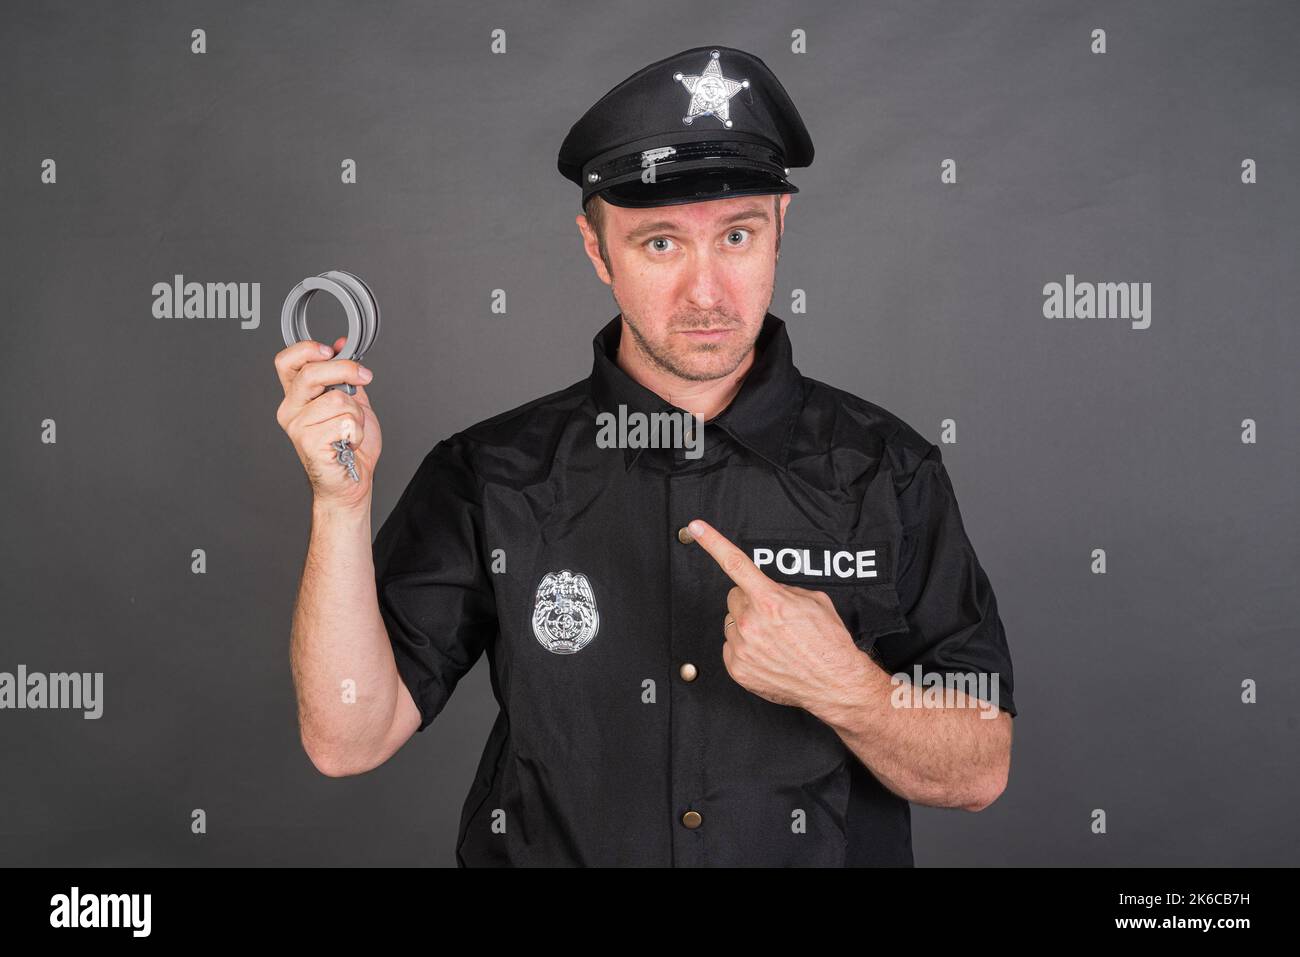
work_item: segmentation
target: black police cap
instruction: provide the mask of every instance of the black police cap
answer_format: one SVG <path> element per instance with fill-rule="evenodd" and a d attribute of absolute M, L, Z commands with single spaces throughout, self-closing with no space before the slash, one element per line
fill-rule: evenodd
<path fill-rule="evenodd" d="M 757 56 L 732 48 L 715 44 L 686 50 L 645 67 L 610 90 L 573 125 L 560 148 L 557 165 L 561 174 L 581 186 L 583 207 L 595 193 L 613 205 L 629 207 L 661 206 L 746 195 L 799 192 L 787 177 L 790 168 L 811 166 L 814 154 L 812 141 L 794 104 L 775 75 Z"/>

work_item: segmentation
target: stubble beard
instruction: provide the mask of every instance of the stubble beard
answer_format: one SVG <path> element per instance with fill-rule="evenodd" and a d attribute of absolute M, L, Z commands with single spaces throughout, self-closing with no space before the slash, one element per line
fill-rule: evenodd
<path fill-rule="evenodd" d="M 726 343 L 691 343 L 676 335 L 679 330 L 724 327 L 739 328 L 744 325 L 735 317 L 715 313 L 704 316 L 679 321 L 675 318 L 670 324 L 670 330 L 662 342 L 652 342 L 641 331 L 638 321 L 623 311 L 623 317 L 640 352 L 659 370 L 686 381 L 708 381 L 726 377 L 736 370 L 753 347 L 762 324 L 747 341 L 733 341 Z"/>
<path fill-rule="evenodd" d="M 708 381 L 726 377 L 736 370 L 753 348 L 763 326 L 762 320 L 745 340 L 725 343 L 693 343 L 677 335 L 680 330 L 722 327 L 743 329 L 744 323 L 737 314 L 720 311 L 689 315 L 675 314 L 668 325 L 669 331 L 661 342 L 653 342 L 641 330 L 639 320 L 633 316 L 619 303 L 621 314 L 631 332 L 634 343 L 644 357 L 656 368 L 686 381 Z M 774 281 L 770 288 L 765 313 L 769 311 L 775 292 Z"/>

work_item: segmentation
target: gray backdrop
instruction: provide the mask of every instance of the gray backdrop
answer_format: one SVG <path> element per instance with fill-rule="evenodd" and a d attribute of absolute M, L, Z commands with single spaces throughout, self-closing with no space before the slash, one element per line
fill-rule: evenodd
<path fill-rule="evenodd" d="M 298 280 L 338 266 L 365 277 L 381 302 L 385 326 L 367 362 L 385 441 L 374 502 L 376 530 L 422 457 L 440 437 L 587 375 L 592 334 L 618 310 L 579 249 L 577 188 L 553 168 L 566 130 L 605 91 L 641 66 L 690 46 L 717 43 L 749 49 L 773 67 L 805 117 L 818 153 L 790 206 L 773 311 L 787 320 L 800 370 L 885 406 L 937 443 L 949 418 L 959 441 L 942 445 L 969 533 L 995 588 L 1014 659 L 1017 717 L 1009 788 L 982 814 L 913 807 L 917 865 L 1276 865 L 1297 863 L 1297 429 L 1297 5 L 1293 3 L 557 3 L 553 4 L 6 3 L 0 11 L 0 197 L 6 325 L 4 622 L 0 670 L 103 672 L 104 712 L 0 710 L 0 861 L 9 865 L 452 864 L 458 814 L 495 711 L 484 658 L 434 725 L 373 773 L 341 780 L 320 776 L 300 747 L 288 657 L 289 622 L 310 525 L 307 479 L 276 419 L 279 304 Z M 154 318 L 152 286 L 178 274 L 188 281 L 260 283 L 260 321 Z M 1151 322 L 1043 316 L 1045 284 L 1081 281 L 1151 283 Z M 343 332 L 342 312 L 316 299 L 314 334 Z M 190 833 L 192 809 L 207 811 L 207 834 Z M 508 292 L 508 315 L 489 311 L 496 288 Z M 340 183 L 340 163 L 357 161 L 358 183 Z M 191 53 L 193 29 L 206 30 L 207 53 Z M 1093 810 L 1106 810 L 1106 834 L 1092 833 Z M 1258 682 L 1258 703 L 1242 702 L 1244 681 Z M 196 548 L 207 553 L 206 574 L 190 571 Z M 791 311 L 794 289 L 807 293 L 807 313 Z M 1258 182 L 1243 183 L 1244 160 L 1256 161 Z M 508 52 L 489 49 L 499 27 Z"/>

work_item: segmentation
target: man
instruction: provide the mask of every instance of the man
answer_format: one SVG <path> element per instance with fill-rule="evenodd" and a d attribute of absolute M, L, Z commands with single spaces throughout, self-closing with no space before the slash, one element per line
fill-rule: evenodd
<path fill-rule="evenodd" d="M 783 322 L 770 313 L 779 241 L 793 187 L 788 168 L 812 163 L 812 142 L 785 90 L 760 59 L 737 49 L 698 47 L 650 65 L 610 91 L 576 123 L 559 151 L 558 169 L 583 188 L 584 214 L 576 218 L 587 255 L 621 310 L 595 337 L 591 376 L 442 440 L 426 456 L 370 548 L 370 483 L 381 441 L 360 368 L 299 342 L 276 359 L 287 396 L 279 414 L 313 480 L 313 537 L 293 622 L 293 660 L 304 748 L 326 775 L 357 774 L 377 766 L 438 716 L 462 676 L 486 653 L 500 710 L 464 805 L 456 848 L 459 865 L 912 865 L 909 801 L 979 811 L 1002 793 L 1009 770 L 1012 668 L 993 592 L 966 536 L 939 449 L 882 407 L 800 375 Z M 329 445 L 338 437 L 352 440 L 362 483 L 349 482 Z M 323 389 L 342 378 L 358 387 L 354 398 Z"/>

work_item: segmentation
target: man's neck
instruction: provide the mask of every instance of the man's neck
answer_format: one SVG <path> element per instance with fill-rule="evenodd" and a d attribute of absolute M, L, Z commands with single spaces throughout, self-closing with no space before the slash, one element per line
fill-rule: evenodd
<path fill-rule="evenodd" d="M 680 378 L 654 364 L 641 350 L 624 325 L 617 350 L 616 364 L 637 383 L 650 390 L 671 404 L 701 416 L 706 421 L 712 419 L 726 408 L 738 393 L 745 377 L 753 365 L 756 351 L 752 348 L 736 369 L 722 378 L 710 380 L 689 380 Z"/>

